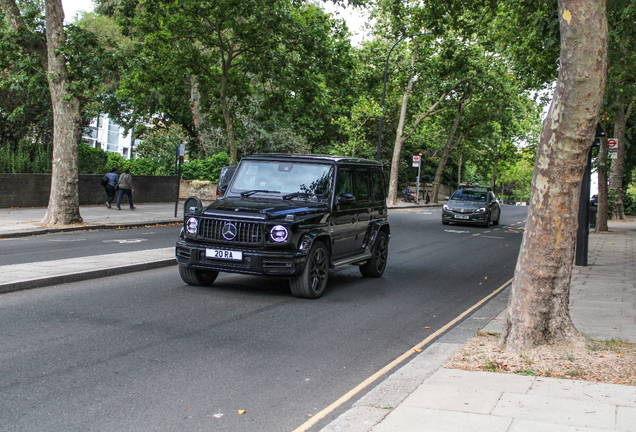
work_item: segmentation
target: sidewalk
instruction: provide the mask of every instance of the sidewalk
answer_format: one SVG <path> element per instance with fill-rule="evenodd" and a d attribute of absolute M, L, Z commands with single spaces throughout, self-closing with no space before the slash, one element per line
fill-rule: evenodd
<path fill-rule="evenodd" d="M 322 432 L 408 432 L 412 431 L 511 432 L 636 431 L 636 386 L 608 384 L 540 377 L 446 369 L 442 367 L 481 327 L 486 332 L 499 333 L 509 292 L 507 288 L 476 313 L 444 336 L 356 402 L 353 407 L 324 428 Z M 590 235 L 588 267 L 573 267 L 570 302 L 571 316 L 577 328 L 592 339 L 620 339 L 636 343 L 636 219 L 627 223 L 609 222 L 611 233 Z M 498 318 L 488 320 L 489 313 Z"/>

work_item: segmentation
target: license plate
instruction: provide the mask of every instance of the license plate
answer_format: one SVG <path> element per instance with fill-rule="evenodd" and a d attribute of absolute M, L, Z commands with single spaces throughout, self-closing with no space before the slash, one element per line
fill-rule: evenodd
<path fill-rule="evenodd" d="M 242 252 L 240 251 L 223 250 L 213 249 L 206 249 L 206 257 L 208 258 L 228 260 L 237 261 L 242 261 Z"/>
<path fill-rule="evenodd" d="M 463 219 L 468 220 L 469 218 L 469 216 L 467 215 L 454 215 L 455 218 L 459 219 Z"/>

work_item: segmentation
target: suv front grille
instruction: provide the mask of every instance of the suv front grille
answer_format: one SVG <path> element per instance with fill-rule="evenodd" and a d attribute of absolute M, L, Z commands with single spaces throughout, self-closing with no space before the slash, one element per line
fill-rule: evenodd
<path fill-rule="evenodd" d="M 199 227 L 198 234 L 200 238 L 207 240 L 246 243 L 251 244 L 260 244 L 262 241 L 262 225 L 259 223 L 231 221 L 214 219 L 201 219 L 199 222 Z M 236 237 L 232 240 L 227 240 L 223 237 L 222 230 L 224 225 L 229 222 L 236 226 L 237 230 Z"/>

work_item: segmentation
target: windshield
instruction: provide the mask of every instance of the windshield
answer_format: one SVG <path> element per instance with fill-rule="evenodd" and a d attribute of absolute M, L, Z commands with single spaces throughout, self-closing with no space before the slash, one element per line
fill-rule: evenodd
<path fill-rule="evenodd" d="M 282 198 L 284 195 L 287 199 L 324 200 L 328 198 L 333 174 L 333 169 L 331 165 L 296 162 L 245 161 L 241 163 L 234 177 L 230 194 L 248 196 L 264 196 Z"/>
<path fill-rule="evenodd" d="M 452 195 L 451 200 L 471 201 L 476 202 L 486 202 L 487 198 L 487 192 L 483 191 L 465 190 L 458 190 Z"/>

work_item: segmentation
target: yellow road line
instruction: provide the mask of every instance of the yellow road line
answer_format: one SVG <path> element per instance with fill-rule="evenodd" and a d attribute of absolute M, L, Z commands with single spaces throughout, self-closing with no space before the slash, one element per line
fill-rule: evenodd
<path fill-rule="evenodd" d="M 298 428 L 293 432 L 305 432 L 314 425 L 365 388 L 370 384 L 415 353 L 417 349 L 420 349 L 442 334 L 465 317 L 501 291 L 512 282 L 512 278 L 501 286 L 465 311 L 454 319 L 419 343 L 404 353 L 358 385 L 333 403 L 314 416 Z"/>

